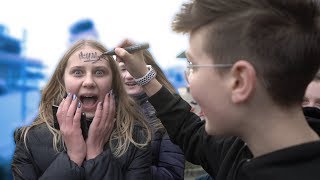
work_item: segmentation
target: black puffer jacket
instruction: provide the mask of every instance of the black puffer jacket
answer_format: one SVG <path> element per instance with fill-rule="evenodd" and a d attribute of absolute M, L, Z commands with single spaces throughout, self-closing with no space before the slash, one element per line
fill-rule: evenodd
<path fill-rule="evenodd" d="M 140 95 L 133 96 L 135 100 L 140 106 L 150 125 L 153 130 L 152 143 L 151 142 L 152 150 L 152 164 L 151 168 L 152 178 L 155 180 L 183 180 L 184 178 L 185 159 L 182 150 L 177 145 L 172 143 L 169 137 L 164 128 L 156 130 L 154 125 L 158 120 L 156 116 L 156 112 L 155 110 L 148 100 L 148 96 L 145 94 L 138 94 Z"/>
<path fill-rule="evenodd" d="M 46 179 L 51 180 L 82 180 L 86 179 L 90 180 L 119 179 L 151 179 L 151 174 L 150 170 L 151 162 L 151 151 L 150 146 L 140 150 L 131 144 L 127 152 L 121 157 L 117 158 L 111 153 L 110 149 L 107 145 L 104 151 L 95 158 L 84 162 L 81 167 L 69 159 L 69 157 L 65 151 L 57 152 L 53 149 L 52 136 L 45 124 L 43 124 L 33 128 L 28 132 L 27 139 L 27 143 L 28 151 L 26 148 L 22 140 L 16 140 L 16 147 L 12 164 L 13 175 L 16 180 L 22 179 L 27 180 Z M 134 138 L 140 139 L 144 139 L 145 137 L 142 132 L 140 127 L 136 126 Z"/>

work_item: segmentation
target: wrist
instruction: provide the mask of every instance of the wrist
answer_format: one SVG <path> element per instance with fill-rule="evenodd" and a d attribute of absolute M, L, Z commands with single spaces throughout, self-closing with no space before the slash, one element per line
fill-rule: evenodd
<path fill-rule="evenodd" d="M 136 72 L 139 72 L 137 74 L 133 76 L 135 80 L 136 79 L 137 79 L 141 78 L 148 73 L 149 69 L 148 66 L 145 66 L 143 70 L 142 69 Z"/>
<path fill-rule="evenodd" d="M 156 77 L 157 73 L 156 72 L 152 67 L 151 65 L 147 65 L 148 70 L 142 77 L 138 78 L 134 78 L 134 81 L 138 84 L 136 85 L 143 86 L 147 84 Z"/>
<path fill-rule="evenodd" d="M 78 165 L 79 166 L 81 166 L 84 160 L 84 156 L 83 158 L 75 156 L 70 155 L 72 156 L 69 155 L 71 161 L 72 161 Z"/>
<path fill-rule="evenodd" d="M 86 156 L 86 160 L 94 159 L 95 158 L 103 152 L 103 150 L 102 149 L 98 149 L 94 151 L 88 151 Z"/>
<path fill-rule="evenodd" d="M 147 95 L 149 97 L 153 95 L 159 91 L 162 87 L 162 85 L 156 80 L 158 79 L 153 78 L 155 79 L 153 79 L 147 84 L 143 86 L 143 89 L 144 91 Z"/>
<path fill-rule="evenodd" d="M 86 151 L 71 151 L 69 148 L 67 151 L 67 155 L 69 156 L 70 160 L 71 160 L 77 164 L 77 165 L 81 166 L 83 161 L 84 161 L 86 155 Z"/>

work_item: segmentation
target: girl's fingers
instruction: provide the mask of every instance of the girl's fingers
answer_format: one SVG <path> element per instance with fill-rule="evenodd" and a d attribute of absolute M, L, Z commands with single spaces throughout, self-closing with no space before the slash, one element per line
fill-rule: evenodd
<path fill-rule="evenodd" d="M 70 104 L 67 108 L 68 109 L 66 115 L 66 122 L 65 122 L 68 127 L 71 127 L 72 126 L 75 113 L 77 106 L 77 101 L 78 103 L 77 98 L 75 94 L 74 95 L 73 94 L 71 99 L 71 96 L 67 98 L 67 102 L 65 103 Z"/>
<path fill-rule="evenodd" d="M 61 105 L 61 107 L 59 107 L 59 111 L 62 112 L 58 115 L 60 116 L 59 118 L 63 121 L 62 124 L 65 125 L 66 125 L 66 118 L 67 114 L 71 101 L 71 93 L 68 93 L 67 97 L 66 97 Z"/>
<path fill-rule="evenodd" d="M 115 109 L 116 111 L 115 96 L 113 92 L 112 92 L 110 97 L 109 98 L 109 108 L 108 119 L 108 123 L 113 123 L 113 122 L 115 118 L 115 112 L 116 114 Z"/>
<path fill-rule="evenodd" d="M 115 111 L 115 105 L 114 94 L 112 90 L 109 95 L 106 97 L 108 101 L 107 107 L 105 108 L 104 109 L 105 118 L 104 116 L 105 121 L 104 124 L 104 129 L 108 129 L 108 130 L 112 129 L 114 123 Z"/>
<path fill-rule="evenodd" d="M 76 112 L 73 119 L 73 127 L 77 128 L 81 128 L 81 122 L 80 122 L 82 110 L 81 103 L 79 100 L 77 104 Z"/>
<path fill-rule="evenodd" d="M 68 93 L 67 97 L 65 99 L 64 106 L 63 104 L 62 110 L 65 111 L 65 116 L 67 112 L 72 101 L 72 94 L 70 93 Z"/>
<path fill-rule="evenodd" d="M 111 94 L 109 98 L 108 109 L 108 114 L 106 118 L 105 125 L 104 123 L 104 128 L 107 132 L 106 137 L 105 135 L 105 140 L 106 142 L 109 141 L 110 137 L 111 134 L 116 120 L 115 115 L 116 106 L 115 101 L 115 96 L 113 92 L 111 92 Z"/>
<path fill-rule="evenodd" d="M 61 117 L 63 117 L 62 110 L 63 105 L 64 107 L 65 99 L 63 99 L 60 103 L 58 107 L 57 112 L 58 113 L 52 115 L 57 117 L 57 120 L 60 126 L 62 126 L 62 125 L 64 122 L 64 118 Z"/>
<path fill-rule="evenodd" d="M 94 118 L 90 126 L 91 128 L 91 126 L 94 127 L 98 127 L 101 121 L 102 117 L 102 111 L 103 107 L 102 102 L 99 102 L 97 106 L 97 109 L 96 109 Z"/>
<path fill-rule="evenodd" d="M 108 93 L 107 93 L 104 99 L 103 110 L 101 125 L 104 127 L 106 123 L 107 119 L 108 115 L 109 117 L 110 111 L 109 113 L 110 102 L 109 102 L 111 98 L 112 90 Z"/>

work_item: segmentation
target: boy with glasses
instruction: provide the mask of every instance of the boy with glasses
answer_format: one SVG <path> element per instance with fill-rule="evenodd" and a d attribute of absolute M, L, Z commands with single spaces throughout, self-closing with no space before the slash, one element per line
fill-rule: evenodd
<path fill-rule="evenodd" d="M 116 53 L 125 63 L 129 72 L 136 78 L 147 80 L 142 85 L 145 91 L 150 96 L 149 100 L 156 110 L 174 143 L 178 144 L 184 151 L 186 159 L 195 164 L 200 164 L 214 179 L 241 180 L 270 180 L 299 179 L 314 180 L 320 178 L 320 144 L 319 137 L 320 127 L 316 120 L 309 125 L 302 111 L 301 104 L 305 90 L 319 68 L 320 60 L 320 14 L 318 1 L 307 0 L 195 0 L 183 5 L 182 9 L 173 22 L 173 28 L 176 32 L 189 33 L 190 46 L 187 52 L 188 59 L 192 63 L 189 67 L 188 79 L 192 96 L 199 104 L 206 116 L 205 122 L 190 111 L 190 106 L 177 95 L 171 95 L 162 85 L 149 75 L 152 70 L 146 69 L 141 52 L 130 54 L 121 48 L 116 48 Z M 124 47 L 133 43 L 125 41 L 118 47 Z"/>

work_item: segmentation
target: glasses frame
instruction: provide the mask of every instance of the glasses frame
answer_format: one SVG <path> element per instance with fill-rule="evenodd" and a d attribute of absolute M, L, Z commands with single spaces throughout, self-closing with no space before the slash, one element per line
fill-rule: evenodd
<path fill-rule="evenodd" d="M 189 78 L 190 74 L 194 73 L 193 72 L 193 69 L 196 68 L 228 68 L 233 66 L 233 64 L 206 64 L 194 65 L 190 62 L 188 62 L 188 64 L 185 70 L 185 78 L 188 84 L 189 82 Z"/>

